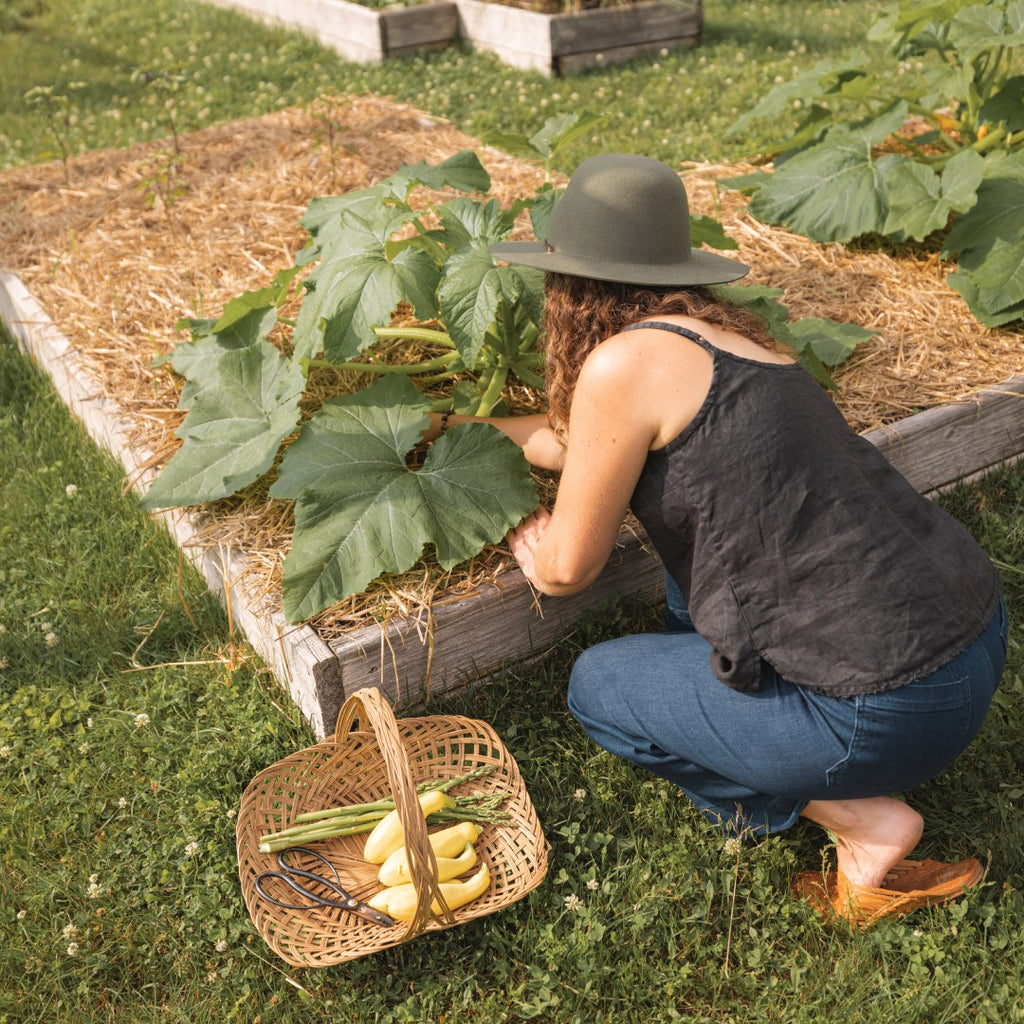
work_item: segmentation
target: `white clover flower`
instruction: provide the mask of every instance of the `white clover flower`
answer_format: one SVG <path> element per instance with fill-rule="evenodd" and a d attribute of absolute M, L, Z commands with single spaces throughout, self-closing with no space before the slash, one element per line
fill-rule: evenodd
<path fill-rule="evenodd" d="M 76 935 L 78 931 L 77 925 L 70 923 L 62 929 L 62 937 L 65 939 L 69 939 Z"/>
<path fill-rule="evenodd" d="M 215 943 L 215 948 L 218 953 L 224 953 L 228 948 L 228 942 L 224 939 L 220 939 Z"/>
<path fill-rule="evenodd" d="M 122 809 L 128 806 L 128 799 L 122 796 L 118 802 L 118 807 Z"/>
<path fill-rule="evenodd" d="M 192 840 L 185 846 L 184 855 L 190 858 L 198 856 L 201 851 L 201 846 L 196 840 Z"/>
<path fill-rule="evenodd" d="M 86 719 L 86 728 L 91 729 L 93 728 L 93 719 L 91 716 Z"/>
<path fill-rule="evenodd" d="M 589 890 L 594 891 L 599 888 L 599 882 L 595 877 L 587 881 L 586 885 Z"/>
<path fill-rule="evenodd" d="M 723 844 L 723 851 L 727 856 L 736 857 L 740 855 L 742 848 L 742 841 L 737 837 L 728 837 Z"/>
<path fill-rule="evenodd" d="M 235 818 L 237 811 L 233 808 L 227 810 L 226 815 L 229 819 Z"/>
<path fill-rule="evenodd" d="M 90 748 L 88 742 L 83 742 L 78 749 L 80 754 L 84 755 L 88 754 Z"/>
<path fill-rule="evenodd" d="M 4 759 L 8 759 L 12 752 L 11 746 L 5 744 L 5 745 L 0 746 L 0 758 Z"/>
<path fill-rule="evenodd" d="M 44 641 L 48 647 L 53 648 L 57 646 L 58 642 L 58 637 L 54 632 L 50 631 L 45 634 Z"/>
<path fill-rule="evenodd" d="M 573 798 L 577 801 L 583 801 L 587 796 L 587 790 L 583 788 L 577 788 L 573 794 Z"/>
<path fill-rule="evenodd" d="M 138 730 L 146 727 L 150 724 L 150 718 L 148 714 L 144 713 L 140 713 L 135 716 L 135 725 Z"/>
<path fill-rule="evenodd" d="M 78 488 L 75 484 L 71 483 L 65 487 L 65 493 L 68 498 L 76 496 L 78 492 Z"/>
<path fill-rule="evenodd" d="M 76 942 L 72 942 L 68 944 L 66 950 L 68 957 L 77 957 L 79 949 L 79 944 Z"/>
<path fill-rule="evenodd" d="M 86 893 L 87 897 L 94 900 L 99 898 L 102 893 L 102 886 L 96 881 L 90 880 Z"/>
<path fill-rule="evenodd" d="M 570 894 L 564 898 L 564 904 L 567 909 L 574 912 L 577 911 L 581 903 L 580 897 L 575 894 Z"/>
<path fill-rule="evenodd" d="M 18 920 L 23 920 L 27 916 L 27 912 L 24 908 L 18 911 L 16 916 Z"/>

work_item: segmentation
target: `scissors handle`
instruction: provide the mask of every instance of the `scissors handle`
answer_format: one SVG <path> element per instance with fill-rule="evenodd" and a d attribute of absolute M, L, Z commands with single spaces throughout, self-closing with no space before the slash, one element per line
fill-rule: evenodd
<path fill-rule="evenodd" d="M 336 908 L 361 916 L 381 926 L 388 927 L 395 925 L 395 919 L 355 898 L 341 886 L 337 871 L 327 859 L 315 851 L 296 846 L 294 852 L 308 854 L 326 865 L 334 877 L 333 881 L 325 876 L 289 865 L 285 858 L 286 850 L 279 853 L 277 859 L 281 871 L 265 871 L 255 878 L 255 887 L 260 896 L 268 902 L 283 909 L 305 910 L 310 909 L 310 902 L 315 906 Z M 297 903 L 287 903 L 268 894 L 262 883 L 271 878 L 281 880 L 309 902 Z M 294 879 L 305 879 L 331 891 L 338 899 L 334 899 L 318 894 Z"/>

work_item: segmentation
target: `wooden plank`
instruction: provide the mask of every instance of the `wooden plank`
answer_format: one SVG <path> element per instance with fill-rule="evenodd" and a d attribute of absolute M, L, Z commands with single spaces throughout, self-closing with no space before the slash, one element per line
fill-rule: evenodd
<path fill-rule="evenodd" d="M 437 605 L 431 619 L 392 620 L 386 631 L 376 625 L 359 631 L 349 638 L 329 644 L 342 666 L 343 691 L 340 701 L 363 686 L 377 686 L 390 700 L 403 705 L 419 703 L 429 693 L 449 692 L 493 672 L 502 663 L 537 655 L 563 639 L 584 614 L 619 598 L 643 596 L 652 599 L 664 594 L 664 571 L 656 554 L 634 535 L 624 531 L 616 549 L 599 579 L 587 589 L 569 597 L 549 598 L 534 592 L 518 569 L 501 575 L 500 585 L 482 585 L 476 594 Z M 500 649 L 493 647 L 495 635 L 500 636 Z"/>
<path fill-rule="evenodd" d="M 988 387 L 968 398 L 918 413 L 891 426 L 871 431 L 866 435 L 921 493 L 929 493 L 952 485 L 1024 453 L 1024 376 L 1007 382 Z"/>
<path fill-rule="evenodd" d="M 454 3 L 437 2 L 405 8 L 388 9 L 382 12 L 382 36 L 384 53 L 393 56 L 425 49 L 441 49 L 451 44 L 458 34 L 458 19 L 457 10 Z"/>
<path fill-rule="evenodd" d="M 653 2 L 633 4 L 628 6 L 590 9 L 571 14 L 551 15 L 550 32 L 552 54 L 558 56 L 582 52 L 624 48 L 635 45 L 651 44 L 667 46 L 669 40 L 699 36 L 702 29 L 702 10 L 700 5 L 667 4 Z"/>
<path fill-rule="evenodd" d="M 379 12 L 345 0 L 207 0 L 215 5 L 240 11 L 268 24 L 301 29 L 337 51 L 343 57 L 357 61 L 378 62 L 383 59 L 384 52 Z"/>
<path fill-rule="evenodd" d="M 558 55 L 553 60 L 554 73 L 564 76 L 578 73 L 597 67 L 617 64 L 641 57 L 657 55 L 663 49 L 678 49 L 696 45 L 700 38 L 695 36 L 644 44 L 637 44 L 625 47 L 614 47 L 598 52 L 584 52 Z"/>
<path fill-rule="evenodd" d="M 525 70 L 536 70 L 549 75 L 552 70 L 552 57 L 550 26 L 550 15 L 479 0 L 456 0 L 460 36 L 473 47 L 495 53 L 507 64 Z"/>

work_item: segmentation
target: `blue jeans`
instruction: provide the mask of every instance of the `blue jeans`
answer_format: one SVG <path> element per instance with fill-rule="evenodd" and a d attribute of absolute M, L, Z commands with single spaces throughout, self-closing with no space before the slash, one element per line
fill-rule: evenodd
<path fill-rule="evenodd" d="M 710 645 L 693 630 L 679 591 L 669 584 L 667 633 L 625 636 L 591 647 L 579 657 L 570 676 L 568 700 L 570 709 L 596 744 L 676 784 L 708 819 L 726 828 L 748 833 L 779 832 L 793 825 L 808 801 L 872 797 L 906 791 L 940 774 L 968 745 L 979 731 L 1004 667 L 1007 647 L 1007 617 L 1003 602 L 984 633 L 961 654 L 925 678 L 882 693 L 846 698 L 824 696 L 767 671 L 761 691 L 742 693 L 720 683 L 710 671 Z"/>

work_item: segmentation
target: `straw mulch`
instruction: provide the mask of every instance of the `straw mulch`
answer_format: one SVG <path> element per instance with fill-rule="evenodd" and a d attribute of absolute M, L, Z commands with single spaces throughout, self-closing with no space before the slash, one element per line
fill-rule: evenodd
<path fill-rule="evenodd" d="M 16 168 L 0 175 L 0 262 L 23 279 L 61 330 L 79 348 L 99 388 L 123 408 L 137 446 L 164 460 L 176 446 L 178 382 L 170 371 L 150 364 L 186 336 L 174 328 L 181 317 L 215 316 L 230 297 L 267 284 L 305 242 L 298 221 L 311 198 L 366 186 L 394 172 L 401 163 L 436 162 L 466 147 L 475 148 L 493 178 L 492 194 L 503 203 L 536 190 L 544 179 L 541 170 L 492 149 L 411 107 L 375 98 L 322 100 L 314 110 L 292 109 L 183 136 L 164 202 L 153 184 L 168 167 L 170 140 L 125 151 L 107 151 L 75 158 L 67 186 L 59 164 Z M 839 374 L 839 404 L 852 426 L 862 431 L 899 420 L 912 411 L 952 400 L 1024 372 L 1022 334 L 983 329 L 943 279 L 950 268 L 932 258 L 853 252 L 840 245 L 819 245 L 758 223 L 745 214 L 743 197 L 714 183 L 749 167 L 707 165 L 683 169 L 694 212 L 717 216 L 740 246 L 737 256 L 754 267 L 750 280 L 781 287 L 794 317 L 823 315 L 880 331 Z M 447 577 L 429 563 L 397 580 L 386 581 L 319 618 L 315 626 L 327 639 L 374 618 L 420 611 L 433 600 L 453 600 L 508 568 L 510 556 L 499 546 Z M 250 585 L 267 600 L 276 601 L 291 528 L 290 507 L 255 494 L 211 507 L 201 543 L 229 545 L 248 554 Z"/>

